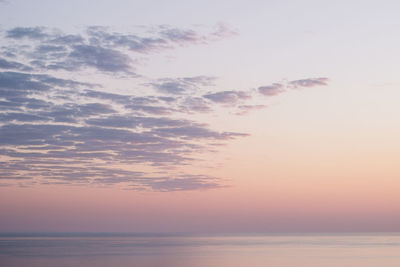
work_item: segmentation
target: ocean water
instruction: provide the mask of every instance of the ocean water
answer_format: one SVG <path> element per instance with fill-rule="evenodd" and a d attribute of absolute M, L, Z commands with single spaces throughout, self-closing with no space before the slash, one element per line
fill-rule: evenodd
<path fill-rule="evenodd" d="M 11 266 L 15 267 L 28 266 L 55 266 L 59 267 L 70 266 L 100 267 L 107 266 L 135 266 L 139 267 L 146 266 L 179 267 L 183 266 L 200 267 L 226 266 L 231 267 L 247 266 L 254 267 L 286 267 L 291 266 L 302 267 L 327 266 L 342 267 L 366 267 L 370 266 L 383 267 L 400 266 L 400 234 L 394 233 L 384 234 L 343 234 L 283 235 L 219 236 L 161 235 L 109 234 L 0 234 L 0 267 Z"/>

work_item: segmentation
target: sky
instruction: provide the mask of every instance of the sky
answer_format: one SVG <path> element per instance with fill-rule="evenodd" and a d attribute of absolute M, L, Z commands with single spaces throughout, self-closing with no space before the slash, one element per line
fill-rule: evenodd
<path fill-rule="evenodd" d="M 400 42 L 398 13 L 399 1 L 207 1 L 92 1 L 88 0 L 52 1 L 2 0 L 0 8 L 0 232 L 21 231 L 57 232 L 166 232 L 227 233 L 288 232 L 377 232 L 400 231 L 400 197 L 398 193 L 400 168 L 399 79 L 397 74 Z"/>

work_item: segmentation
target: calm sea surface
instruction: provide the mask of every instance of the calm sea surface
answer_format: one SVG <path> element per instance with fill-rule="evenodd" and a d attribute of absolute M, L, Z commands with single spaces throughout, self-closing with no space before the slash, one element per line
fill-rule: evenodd
<path fill-rule="evenodd" d="M 263 235 L 241 236 L 211 236 L 151 235 L 115 234 L 0 234 L 0 266 L 59 266 L 85 266 L 89 267 L 116 266 L 158 266 L 173 267 L 190 266 L 197 267 L 230 266 L 268 267 L 307 266 L 363 267 L 372 266 L 383 267 L 400 266 L 400 234 L 359 234 L 331 235 L 327 234 L 315 235 Z"/>

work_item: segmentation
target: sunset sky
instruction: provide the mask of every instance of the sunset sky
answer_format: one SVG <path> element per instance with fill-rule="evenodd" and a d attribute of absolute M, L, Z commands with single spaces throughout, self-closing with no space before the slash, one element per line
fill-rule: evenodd
<path fill-rule="evenodd" d="M 400 1 L 329 1 L 325 0 L 251 1 L 177 1 L 79 0 L 57 1 L 0 0 L 0 232 L 20 231 L 137 232 L 194 232 L 199 233 L 400 231 L 400 91 L 399 65 L 400 59 Z"/>

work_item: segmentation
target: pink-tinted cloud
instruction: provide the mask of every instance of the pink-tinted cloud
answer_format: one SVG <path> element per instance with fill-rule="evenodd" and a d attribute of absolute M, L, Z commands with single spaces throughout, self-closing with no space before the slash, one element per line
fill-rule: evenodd
<path fill-rule="evenodd" d="M 230 104 L 236 104 L 238 101 L 243 100 L 247 100 L 251 98 L 251 96 L 249 92 L 241 91 L 220 91 L 222 92 L 210 93 L 203 96 L 203 97 L 217 103 Z"/>
<path fill-rule="evenodd" d="M 251 111 L 255 110 L 259 110 L 267 108 L 267 105 L 241 105 L 239 106 L 238 107 L 239 111 L 234 114 L 239 115 L 246 115 Z"/>
<path fill-rule="evenodd" d="M 326 86 L 328 85 L 328 81 L 329 79 L 325 77 L 320 77 L 322 78 L 313 78 L 303 79 L 291 81 L 289 82 L 288 86 L 292 88 L 310 87 L 321 86 Z"/>
<path fill-rule="evenodd" d="M 283 92 L 284 92 L 284 87 L 282 84 L 278 83 L 273 83 L 272 85 L 262 86 L 258 88 L 258 92 L 263 95 L 266 96 L 274 96 L 279 94 Z"/>

